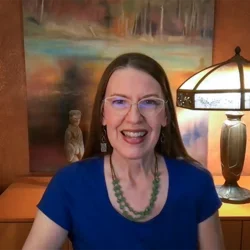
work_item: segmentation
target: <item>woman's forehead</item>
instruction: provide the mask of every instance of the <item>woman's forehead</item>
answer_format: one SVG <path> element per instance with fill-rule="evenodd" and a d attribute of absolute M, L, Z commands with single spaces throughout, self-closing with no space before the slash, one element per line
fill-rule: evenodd
<path fill-rule="evenodd" d="M 111 76 L 108 83 L 106 91 L 106 94 L 111 95 L 115 93 L 120 93 L 125 95 L 134 93 L 135 94 L 147 95 L 148 94 L 154 94 L 161 95 L 162 93 L 161 87 L 159 83 L 149 74 L 143 71 L 127 67 L 129 68 L 120 69 L 116 70 Z"/>

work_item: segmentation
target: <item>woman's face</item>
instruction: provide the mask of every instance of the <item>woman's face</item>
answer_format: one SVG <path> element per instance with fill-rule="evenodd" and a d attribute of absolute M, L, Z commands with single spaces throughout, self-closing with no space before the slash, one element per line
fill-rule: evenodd
<path fill-rule="evenodd" d="M 130 67 L 122 69 L 116 70 L 110 77 L 106 90 L 103 111 L 103 124 L 107 129 L 107 135 L 110 143 L 114 151 L 126 158 L 133 159 L 139 159 L 154 151 L 155 146 L 158 140 L 160 132 L 162 126 L 166 126 L 167 121 L 163 94 L 159 83 L 150 75 L 142 71 Z"/>

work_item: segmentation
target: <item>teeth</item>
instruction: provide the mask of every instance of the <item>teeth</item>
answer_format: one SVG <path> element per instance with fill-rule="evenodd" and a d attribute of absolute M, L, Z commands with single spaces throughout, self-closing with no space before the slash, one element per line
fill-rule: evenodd
<path fill-rule="evenodd" d="M 137 137 L 141 137 L 145 135 L 147 133 L 145 132 L 133 132 L 123 131 L 124 135 L 130 137 L 136 138 Z"/>

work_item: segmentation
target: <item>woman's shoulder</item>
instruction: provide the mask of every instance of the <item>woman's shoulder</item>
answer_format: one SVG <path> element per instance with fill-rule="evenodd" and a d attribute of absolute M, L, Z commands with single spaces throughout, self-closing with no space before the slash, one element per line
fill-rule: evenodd
<path fill-rule="evenodd" d="M 172 191 L 174 191 L 175 196 L 180 198 L 179 199 L 175 199 L 184 203 L 182 205 L 187 207 L 187 201 L 190 204 L 195 204 L 196 208 L 195 213 L 196 211 L 197 224 L 203 221 L 211 216 L 221 207 L 222 203 L 217 193 L 216 188 L 213 177 L 210 171 L 206 168 L 200 164 L 190 162 L 184 159 L 176 159 L 174 160 L 168 160 L 165 162 L 169 163 L 170 175 L 170 180 L 172 177 Z"/>
<path fill-rule="evenodd" d="M 79 178 L 82 179 L 82 178 L 87 179 L 86 177 L 90 177 L 96 175 L 99 170 L 100 173 L 100 170 L 103 164 L 103 158 L 101 157 L 92 157 L 86 159 L 69 164 L 63 167 L 57 171 L 53 177 L 53 180 L 57 182 L 61 182 L 65 184 L 68 183 L 76 182 Z"/>
<path fill-rule="evenodd" d="M 177 176 L 181 179 L 184 180 L 190 184 L 188 185 L 193 185 L 191 184 L 198 185 L 203 184 L 209 182 L 213 182 L 213 178 L 211 172 L 204 166 L 200 164 L 193 162 L 187 160 L 182 158 L 176 159 L 169 159 L 165 157 L 165 160 L 168 167 L 171 171 L 173 175 Z"/>

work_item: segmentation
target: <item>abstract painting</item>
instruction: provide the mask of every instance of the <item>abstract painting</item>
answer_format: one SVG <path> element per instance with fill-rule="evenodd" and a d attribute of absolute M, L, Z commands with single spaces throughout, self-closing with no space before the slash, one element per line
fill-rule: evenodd
<path fill-rule="evenodd" d="M 80 127 L 83 133 L 84 143 L 86 140 L 93 102 L 97 85 L 106 66 L 117 56 L 126 52 L 139 52 L 147 54 L 157 60 L 163 67 L 170 81 L 174 101 L 176 97 L 176 90 L 182 82 L 194 73 L 212 63 L 212 53 L 214 18 L 214 0 L 23 0 L 23 21 L 28 113 L 30 172 L 54 172 L 67 164 L 64 152 L 64 133 L 68 124 L 68 112 L 73 109 L 79 109 L 82 113 Z M 186 148 L 190 155 L 202 163 L 205 168 L 207 163 L 208 125 L 208 113 L 200 111 L 193 111 L 176 108 L 182 136 Z"/>

